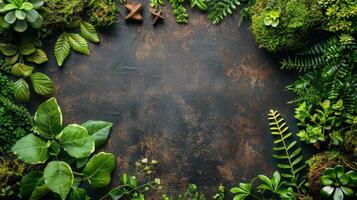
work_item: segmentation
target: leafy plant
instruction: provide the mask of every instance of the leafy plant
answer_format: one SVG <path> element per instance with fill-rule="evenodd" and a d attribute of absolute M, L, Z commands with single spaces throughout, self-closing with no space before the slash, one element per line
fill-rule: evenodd
<path fill-rule="evenodd" d="M 269 117 L 269 124 L 272 135 L 279 137 L 273 142 L 276 146 L 272 149 L 277 153 L 272 154 L 274 158 L 278 159 L 279 163 L 277 165 L 278 168 L 283 171 L 287 171 L 287 173 L 282 173 L 282 177 L 287 179 L 286 185 L 293 187 L 299 194 L 303 188 L 305 181 L 300 175 L 301 171 L 305 169 L 305 164 L 302 163 L 303 157 L 301 154 L 301 148 L 296 146 L 296 141 L 290 142 L 289 141 L 293 133 L 288 132 L 288 128 L 284 120 L 277 111 L 270 110 Z M 285 160 L 285 163 L 281 162 Z"/>
<path fill-rule="evenodd" d="M 105 196 L 100 199 L 104 199 L 108 197 L 114 200 L 122 199 L 145 200 L 145 193 L 151 191 L 149 190 L 154 190 L 161 189 L 161 180 L 158 178 L 151 178 L 158 163 L 156 160 L 150 160 L 145 158 L 140 161 L 136 162 L 135 167 L 136 165 L 136 174 L 133 176 L 131 176 L 126 173 L 121 174 L 120 184 L 118 187 L 114 188 Z M 143 180 L 141 184 L 140 180 Z"/>
<path fill-rule="evenodd" d="M 341 200 L 345 198 L 343 197 L 353 197 L 355 192 L 354 192 L 357 186 L 357 172 L 352 170 L 346 173 L 345 174 L 344 169 L 342 165 L 337 165 L 333 168 L 326 168 L 324 171 L 323 175 L 320 180 L 323 187 L 321 190 L 321 195 L 323 198 L 327 198 L 332 197 L 333 200 Z"/>
<path fill-rule="evenodd" d="M 205 200 L 206 198 L 203 194 L 199 194 L 198 189 L 198 187 L 194 184 L 190 184 L 187 189 L 184 193 L 179 195 L 177 198 L 171 197 L 165 194 L 164 194 L 162 199 L 165 200 L 175 200 L 173 199 L 182 200 L 186 200 L 190 199 L 195 200 Z"/>
<path fill-rule="evenodd" d="M 150 0 L 150 6 L 157 9 L 159 7 L 164 5 L 164 0 Z"/>
<path fill-rule="evenodd" d="M 208 6 L 206 0 L 190 0 L 192 9 L 193 7 L 197 7 L 201 10 L 203 11 L 207 11 L 208 10 Z"/>
<path fill-rule="evenodd" d="M 8 29 L 12 27 L 16 31 L 21 33 L 27 30 L 28 26 L 30 26 L 35 29 L 40 29 L 43 24 L 43 17 L 39 14 L 37 10 L 39 10 L 43 5 L 43 0 L 0 0 L 0 33 L 1 33 Z"/>
<path fill-rule="evenodd" d="M 184 0 L 169 0 L 169 2 L 172 8 L 173 12 L 173 13 L 176 17 L 177 24 L 178 23 L 183 24 L 187 24 L 188 22 L 188 16 L 186 8 L 183 6 Z"/>
<path fill-rule="evenodd" d="M 46 195 L 50 192 L 56 194 L 63 200 L 70 196 L 75 196 L 79 194 L 84 197 L 87 196 L 85 190 L 79 187 L 81 182 L 86 182 L 94 188 L 106 186 L 111 181 L 111 173 L 115 166 L 115 159 L 112 154 L 101 152 L 91 157 L 95 149 L 95 144 L 103 144 L 103 140 L 106 140 L 112 124 L 104 122 L 90 121 L 82 125 L 71 124 L 63 128 L 62 112 L 55 99 L 51 98 L 39 106 L 35 114 L 34 120 L 36 127 L 36 133 L 27 135 L 15 143 L 12 149 L 13 153 L 21 160 L 29 164 L 34 164 L 47 163 L 43 171 L 35 170 L 24 176 L 21 182 L 20 189 L 20 194 L 22 198 L 38 198 Z M 76 167 L 81 173 L 73 171 Z"/>
<path fill-rule="evenodd" d="M 68 57 L 71 50 L 72 49 L 75 51 L 85 55 L 89 55 L 89 48 L 86 39 L 96 43 L 100 42 L 95 29 L 94 26 L 89 23 L 85 22 L 84 22 L 80 24 L 80 34 L 74 33 L 69 33 L 65 32 L 63 33 L 59 36 L 55 45 L 54 51 L 57 62 L 59 66 L 62 66 L 64 62 L 67 58 Z"/>
<path fill-rule="evenodd" d="M 280 11 L 278 10 L 268 10 L 270 11 L 266 11 L 266 15 L 264 19 L 264 24 L 267 26 L 277 27 L 279 23 Z"/>
<path fill-rule="evenodd" d="M 234 194 L 233 200 L 243 200 L 249 197 L 260 200 L 271 199 L 276 199 L 279 197 L 282 199 L 288 199 L 292 200 L 297 198 L 291 188 L 284 189 L 283 186 L 285 182 L 281 180 L 280 172 L 275 171 L 272 178 L 268 178 L 268 177 L 264 175 L 260 175 L 252 180 L 250 183 L 239 183 L 240 186 L 231 188 L 230 192 Z M 254 188 L 254 184 L 256 180 L 260 180 L 260 184 Z"/>
<path fill-rule="evenodd" d="M 225 17 L 233 13 L 234 10 L 237 9 L 240 4 L 240 1 L 238 0 L 211 0 L 208 2 L 209 10 L 208 18 L 213 24 L 217 24 L 221 22 L 222 22 Z"/>

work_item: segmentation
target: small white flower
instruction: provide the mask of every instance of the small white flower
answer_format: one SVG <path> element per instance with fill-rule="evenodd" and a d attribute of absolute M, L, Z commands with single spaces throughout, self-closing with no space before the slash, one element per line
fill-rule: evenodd
<path fill-rule="evenodd" d="M 161 183 L 161 180 L 159 178 L 155 178 L 154 182 L 158 185 L 162 184 Z"/>
<path fill-rule="evenodd" d="M 148 159 L 146 158 L 145 158 L 140 161 L 143 163 L 148 163 Z"/>

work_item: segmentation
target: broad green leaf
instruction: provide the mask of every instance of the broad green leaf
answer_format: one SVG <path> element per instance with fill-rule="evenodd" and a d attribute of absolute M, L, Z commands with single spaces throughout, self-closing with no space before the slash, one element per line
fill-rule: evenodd
<path fill-rule="evenodd" d="M 83 127 L 75 124 L 71 124 L 64 128 L 61 133 L 60 136 L 59 140 L 60 144 L 69 155 L 75 158 L 82 158 L 87 157 L 92 153 L 93 153 L 95 149 L 95 145 L 94 140 L 90 135 L 89 136 L 87 130 Z"/>
<path fill-rule="evenodd" d="M 25 79 L 21 78 L 19 80 L 15 82 L 14 87 L 14 95 L 17 100 L 22 101 L 29 101 L 30 97 L 30 91 L 29 86 Z"/>
<path fill-rule="evenodd" d="M 87 200 L 88 198 L 87 194 L 86 196 L 86 191 L 84 189 L 80 188 L 73 188 L 70 193 L 69 196 L 69 200 Z"/>
<path fill-rule="evenodd" d="M 36 187 L 30 197 L 29 200 L 38 200 L 43 198 L 46 194 L 50 192 L 50 190 L 46 184 L 45 186 L 44 182 L 42 185 Z M 45 181 L 40 181 L 43 182 Z"/>
<path fill-rule="evenodd" d="M 15 45 L 8 43 L 4 43 L 6 44 L 0 44 L 0 49 L 1 53 L 5 55 L 6 56 L 14 56 L 17 52 L 17 47 Z"/>
<path fill-rule="evenodd" d="M 35 22 L 31 22 L 30 25 L 33 29 L 40 29 L 42 27 L 44 20 L 42 16 L 40 15 L 39 15 Z"/>
<path fill-rule="evenodd" d="M 68 33 L 67 36 L 68 36 L 68 40 L 70 45 L 73 49 L 74 50 L 80 53 L 87 55 L 89 55 L 89 50 L 87 41 L 81 36 L 78 34 L 72 33 Z"/>
<path fill-rule="evenodd" d="M 52 161 L 45 167 L 44 172 L 44 180 L 49 189 L 55 193 L 59 194 L 62 200 L 66 199 L 67 196 L 70 191 L 72 186 L 74 182 L 74 176 L 72 170 L 68 164 L 62 161 Z"/>
<path fill-rule="evenodd" d="M 334 191 L 334 187 L 328 186 L 323 187 L 320 191 L 320 193 L 322 197 L 327 199 Z"/>
<path fill-rule="evenodd" d="M 101 152 L 91 158 L 86 165 L 83 171 L 83 175 L 88 181 L 91 186 L 95 188 L 105 186 L 110 183 L 111 178 L 111 174 L 115 166 L 115 159 L 113 154 Z"/>
<path fill-rule="evenodd" d="M 122 196 L 123 198 L 124 193 L 123 195 L 123 191 L 117 188 L 115 188 L 111 190 L 110 189 L 109 193 L 108 193 L 112 200 L 119 200 Z"/>
<path fill-rule="evenodd" d="M 98 148 L 105 144 L 106 141 L 110 132 L 110 130 L 113 124 L 109 122 L 101 121 L 94 121 L 90 120 L 81 125 L 87 129 L 89 135 L 90 135 L 94 138 L 95 142 L 95 147 Z"/>
<path fill-rule="evenodd" d="M 44 3 L 44 1 L 42 0 L 32 0 L 30 1 L 33 6 L 34 9 L 38 9 L 42 7 Z"/>
<path fill-rule="evenodd" d="M 24 4 L 23 2 L 20 9 L 28 11 L 33 9 L 33 4 L 32 4 L 28 2 L 24 2 Z"/>
<path fill-rule="evenodd" d="M 3 7 L 4 12 L 5 11 L 8 11 L 17 9 L 18 8 L 15 4 L 9 3 L 7 4 Z"/>
<path fill-rule="evenodd" d="M 70 45 L 67 37 L 67 33 L 63 33 L 58 39 L 55 45 L 55 47 L 54 51 L 57 62 L 59 66 L 62 66 L 64 61 L 68 56 L 70 51 Z"/>
<path fill-rule="evenodd" d="M 353 197 L 354 193 L 353 189 L 349 188 L 350 187 L 341 186 L 341 189 L 346 196 L 349 197 Z"/>
<path fill-rule="evenodd" d="M 26 65 L 21 63 L 18 63 L 14 65 L 13 66 L 11 69 L 11 73 L 15 76 L 20 76 L 18 77 L 24 76 L 22 77 L 27 77 L 31 75 L 34 69 L 34 67 Z"/>
<path fill-rule="evenodd" d="M 14 56 L 8 57 L 5 58 L 5 61 L 7 64 L 12 66 L 13 65 L 19 60 L 19 55 L 17 52 Z"/>
<path fill-rule="evenodd" d="M 47 62 L 48 60 L 46 53 L 42 50 L 40 49 L 36 49 L 35 52 L 28 56 L 26 56 L 26 60 L 29 62 L 31 62 L 37 64 L 41 64 Z"/>
<path fill-rule="evenodd" d="M 81 35 L 85 38 L 93 42 L 98 43 L 99 41 L 99 39 L 96 31 L 94 26 L 91 24 L 86 22 L 82 22 L 80 25 L 80 27 Z"/>
<path fill-rule="evenodd" d="M 28 25 L 27 21 L 23 20 L 16 20 L 16 23 L 14 25 L 14 30 L 20 33 L 24 32 L 28 27 Z"/>
<path fill-rule="evenodd" d="M 36 188 L 43 178 L 43 173 L 40 171 L 35 170 L 30 172 L 24 176 L 22 178 L 20 185 L 20 194 L 22 198 L 30 197 L 35 188 Z"/>
<path fill-rule="evenodd" d="M 38 137 L 32 134 L 29 134 L 16 142 L 12 149 L 12 152 L 17 155 L 18 159 L 19 159 L 27 163 L 32 164 L 44 163 L 49 157 L 49 155 L 47 151 L 47 143 L 42 140 Z"/>
<path fill-rule="evenodd" d="M 20 20 L 24 20 L 26 17 L 26 13 L 24 11 L 20 10 L 16 10 L 15 13 L 16 18 Z"/>
<path fill-rule="evenodd" d="M 333 196 L 333 200 L 343 200 L 344 199 L 344 195 L 341 188 L 339 187 L 335 188 L 335 190 Z"/>
<path fill-rule="evenodd" d="M 44 95 L 48 95 L 52 93 L 54 89 L 54 84 L 51 79 L 44 74 L 39 72 L 32 74 L 30 77 L 33 88 L 37 94 Z"/>
<path fill-rule="evenodd" d="M 52 138 L 56 135 L 60 133 L 62 130 L 62 125 L 63 121 L 62 114 L 60 107 L 59 107 L 55 98 L 51 98 L 40 105 L 37 110 L 34 117 L 35 124 L 38 130 L 39 134 L 43 137 L 48 138 Z"/>
<path fill-rule="evenodd" d="M 20 52 L 21 55 L 27 55 L 25 56 L 32 54 L 36 51 L 36 49 L 34 45 L 34 44 L 29 41 L 23 41 L 19 44 L 18 48 Z"/>
<path fill-rule="evenodd" d="M 40 15 L 36 10 L 28 10 L 30 11 L 26 11 L 26 20 L 31 23 L 34 23 L 39 19 Z"/>
<path fill-rule="evenodd" d="M 4 18 L 5 21 L 10 24 L 14 24 L 16 20 L 16 18 L 15 11 L 11 11 L 7 13 Z"/>

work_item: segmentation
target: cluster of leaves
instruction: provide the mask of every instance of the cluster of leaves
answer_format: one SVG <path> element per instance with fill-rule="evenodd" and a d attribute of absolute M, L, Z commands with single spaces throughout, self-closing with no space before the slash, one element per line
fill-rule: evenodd
<path fill-rule="evenodd" d="M 11 28 L 17 32 L 21 33 L 27 30 L 29 26 L 34 29 L 41 29 L 43 22 L 43 17 L 39 14 L 38 10 L 42 7 L 44 3 L 43 0 L 0 0 L 0 34 Z"/>
<path fill-rule="evenodd" d="M 164 0 L 150 0 L 150 6 L 157 9 L 158 7 L 159 9 L 159 7 L 164 5 Z"/>
<path fill-rule="evenodd" d="M 236 10 L 240 4 L 240 0 L 210 0 L 208 4 L 209 8 L 209 13 L 208 18 L 213 24 L 217 24 L 223 21 L 224 18 L 228 15 L 232 14 L 234 10 Z"/>
<path fill-rule="evenodd" d="M 100 199 L 104 199 L 109 196 L 113 200 L 123 199 L 140 200 L 145 200 L 145 193 L 149 192 L 149 191 L 161 189 L 161 180 L 158 178 L 152 178 L 155 168 L 157 167 L 158 161 L 154 160 L 150 160 L 146 158 L 142 159 L 143 160 L 135 162 L 136 170 L 136 174 L 132 176 L 125 173 L 121 174 L 120 184 L 118 187 L 114 188 L 105 196 Z"/>
<path fill-rule="evenodd" d="M 29 164 L 37 164 L 46 163 L 45 167 L 43 171 L 36 170 L 32 171 L 23 177 L 20 186 L 20 194 L 22 198 L 37 199 L 41 198 L 46 195 L 55 195 L 64 200 L 68 195 L 70 199 L 84 199 L 88 198 L 85 190 L 79 187 L 81 182 L 86 182 L 94 188 L 106 186 L 111 181 L 111 173 L 115 166 L 115 159 L 112 154 L 101 152 L 91 156 L 95 149 L 103 145 L 108 137 L 112 124 L 108 122 L 98 121 L 89 121 L 81 125 L 73 124 L 63 127 L 62 113 L 57 103 L 56 99 L 52 98 L 40 105 L 35 114 L 34 118 L 36 129 L 35 134 L 29 134 L 16 142 L 12 149 L 17 158 Z M 81 169 L 81 173 L 73 171 Z"/>
<path fill-rule="evenodd" d="M 346 173 L 345 174 L 344 167 L 340 165 L 337 165 L 333 168 L 326 168 L 323 173 L 323 175 L 320 180 L 323 187 L 321 190 L 321 196 L 326 199 L 330 197 L 334 200 L 343 200 L 344 198 L 345 197 L 350 198 L 357 197 L 355 194 L 356 189 L 357 185 L 357 171 L 352 170 Z"/>
<path fill-rule="evenodd" d="M 187 189 L 184 193 L 180 194 L 176 197 L 172 197 L 166 194 L 165 193 L 162 197 L 162 200 L 205 200 L 207 199 L 205 195 L 204 194 L 200 194 L 198 187 L 194 184 L 190 184 Z M 224 200 L 225 198 L 225 188 L 223 185 L 219 185 L 217 189 L 217 192 L 213 195 L 212 199 L 215 200 Z"/>
<path fill-rule="evenodd" d="M 357 30 L 357 3 L 356 1 L 344 0 L 316 0 L 324 11 L 324 20 L 325 22 L 323 26 L 326 30 L 333 32 L 342 32 L 355 33 Z"/>
<path fill-rule="evenodd" d="M 32 132 L 33 126 L 33 122 L 32 117 L 29 112 L 25 107 L 15 104 L 13 97 L 13 90 L 14 84 L 9 80 L 4 75 L 0 74 L 0 142 L 1 144 L 0 148 L 0 152 L 5 153 L 9 152 L 12 145 L 19 139 L 27 134 Z"/>
<path fill-rule="evenodd" d="M 10 43 L 6 43 L 0 44 L 0 51 L 5 57 L 5 61 L 8 66 L 12 66 L 10 74 L 20 78 L 16 82 L 14 86 L 14 94 L 16 99 L 22 101 L 28 101 L 30 98 L 30 92 L 29 81 L 32 86 L 34 91 L 38 94 L 43 96 L 51 94 L 54 88 L 54 84 L 50 78 L 44 74 L 40 72 L 33 73 L 35 67 L 25 64 L 25 61 L 30 63 L 37 64 L 41 64 L 48 61 L 46 54 L 42 49 L 41 51 L 42 43 L 38 40 L 33 40 L 30 38 L 23 37 L 18 45 Z"/>
<path fill-rule="evenodd" d="M 169 2 L 171 6 L 173 11 L 172 11 L 176 18 L 177 23 L 183 24 L 187 24 L 188 22 L 188 14 L 186 8 L 183 6 L 184 0 L 169 0 Z"/>
<path fill-rule="evenodd" d="M 16 194 L 18 193 L 18 184 L 22 177 L 24 173 L 28 170 L 28 166 L 22 162 L 14 159 L 8 156 L 6 156 L 6 158 L 3 154 L 1 158 L 0 156 L 0 181 L 1 179 L 0 186 L 0 198 L 4 199 L 2 198 L 12 199 L 16 198 Z"/>
<path fill-rule="evenodd" d="M 86 22 L 82 22 L 80 25 L 80 34 L 74 33 L 69 33 L 65 32 L 61 34 L 57 40 L 56 45 L 55 43 L 54 51 L 57 62 L 59 66 L 62 66 L 64 62 L 67 58 L 68 57 L 71 50 L 72 49 L 75 51 L 85 55 L 89 55 L 89 48 L 86 39 L 96 43 L 100 42 L 99 41 L 95 27 L 91 24 Z"/>
<path fill-rule="evenodd" d="M 311 30 L 320 23 L 320 19 L 322 18 L 322 14 L 316 1 L 282 0 L 271 1 L 267 0 L 257 0 L 254 5 L 249 8 L 249 13 L 251 20 L 251 30 L 259 46 L 267 49 L 272 52 L 276 52 L 284 50 L 293 50 L 301 48 L 306 43 Z M 276 11 L 273 14 L 272 11 Z"/>

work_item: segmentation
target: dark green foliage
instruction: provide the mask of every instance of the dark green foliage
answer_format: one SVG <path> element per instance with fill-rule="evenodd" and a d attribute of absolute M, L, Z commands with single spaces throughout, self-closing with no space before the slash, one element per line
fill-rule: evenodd
<path fill-rule="evenodd" d="M 4 60 L 0 59 L 0 71 L 7 73 L 10 73 L 11 72 L 11 68 L 12 66 L 6 63 Z"/>
<path fill-rule="evenodd" d="M 89 22 L 95 26 L 109 26 L 115 22 L 116 20 L 117 22 L 117 16 L 119 12 L 119 9 L 114 0 L 92 0 L 88 2 L 87 11 L 87 15 L 89 18 Z"/>
<path fill-rule="evenodd" d="M 22 137 L 32 132 L 33 124 L 32 118 L 30 114 L 26 108 L 15 104 L 13 98 L 13 83 L 7 79 L 4 75 L 0 74 L 0 144 L 1 144 L 0 148 L 0 152 L 9 152 L 10 149 L 15 142 Z"/>
<path fill-rule="evenodd" d="M 169 0 L 170 3 L 173 11 L 172 11 L 176 18 L 177 23 L 183 24 L 187 24 L 188 22 L 188 16 L 186 8 L 183 6 L 184 0 Z"/>
<path fill-rule="evenodd" d="M 208 16 L 209 20 L 216 24 L 220 23 L 226 16 L 232 14 L 232 12 L 236 9 L 237 9 L 240 4 L 240 0 L 210 0 L 208 4 L 209 6 L 209 14 Z"/>
<path fill-rule="evenodd" d="M 318 6 L 316 0 L 311 1 L 299 0 L 278 0 L 274 1 L 264 0 L 257 0 L 256 2 L 249 10 L 251 18 L 251 30 L 255 37 L 257 43 L 262 47 L 272 52 L 275 52 L 285 50 L 295 50 L 300 48 L 305 45 L 312 28 L 318 25 L 322 16 Z M 265 21 L 267 14 L 272 10 L 276 10 L 280 11 L 279 20 L 279 24 L 275 27 L 266 25 Z"/>
<path fill-rule="evenodd" d="M 305 164 L 303 162 L 303 157 L 301 154 L 301 148 L 296 146 L 296 141 L 290 141 L 292 134 L 289 130 L 284 120 L 277 111 L 270 110 L 269 117 L 269 124 L 272 135 L 277 137 L 274 142 L 275 146 L 273 149 L 275 152 L 273 155 L 274 158 L 276 158 L 278 162 L 277 167 L 283 172 L 281 176 L 287 180 L 286 185 L 293 187 L 299 194 L 302 189 L 305 181 L 300 174 L 303 169 L 305 168 Z"/>

